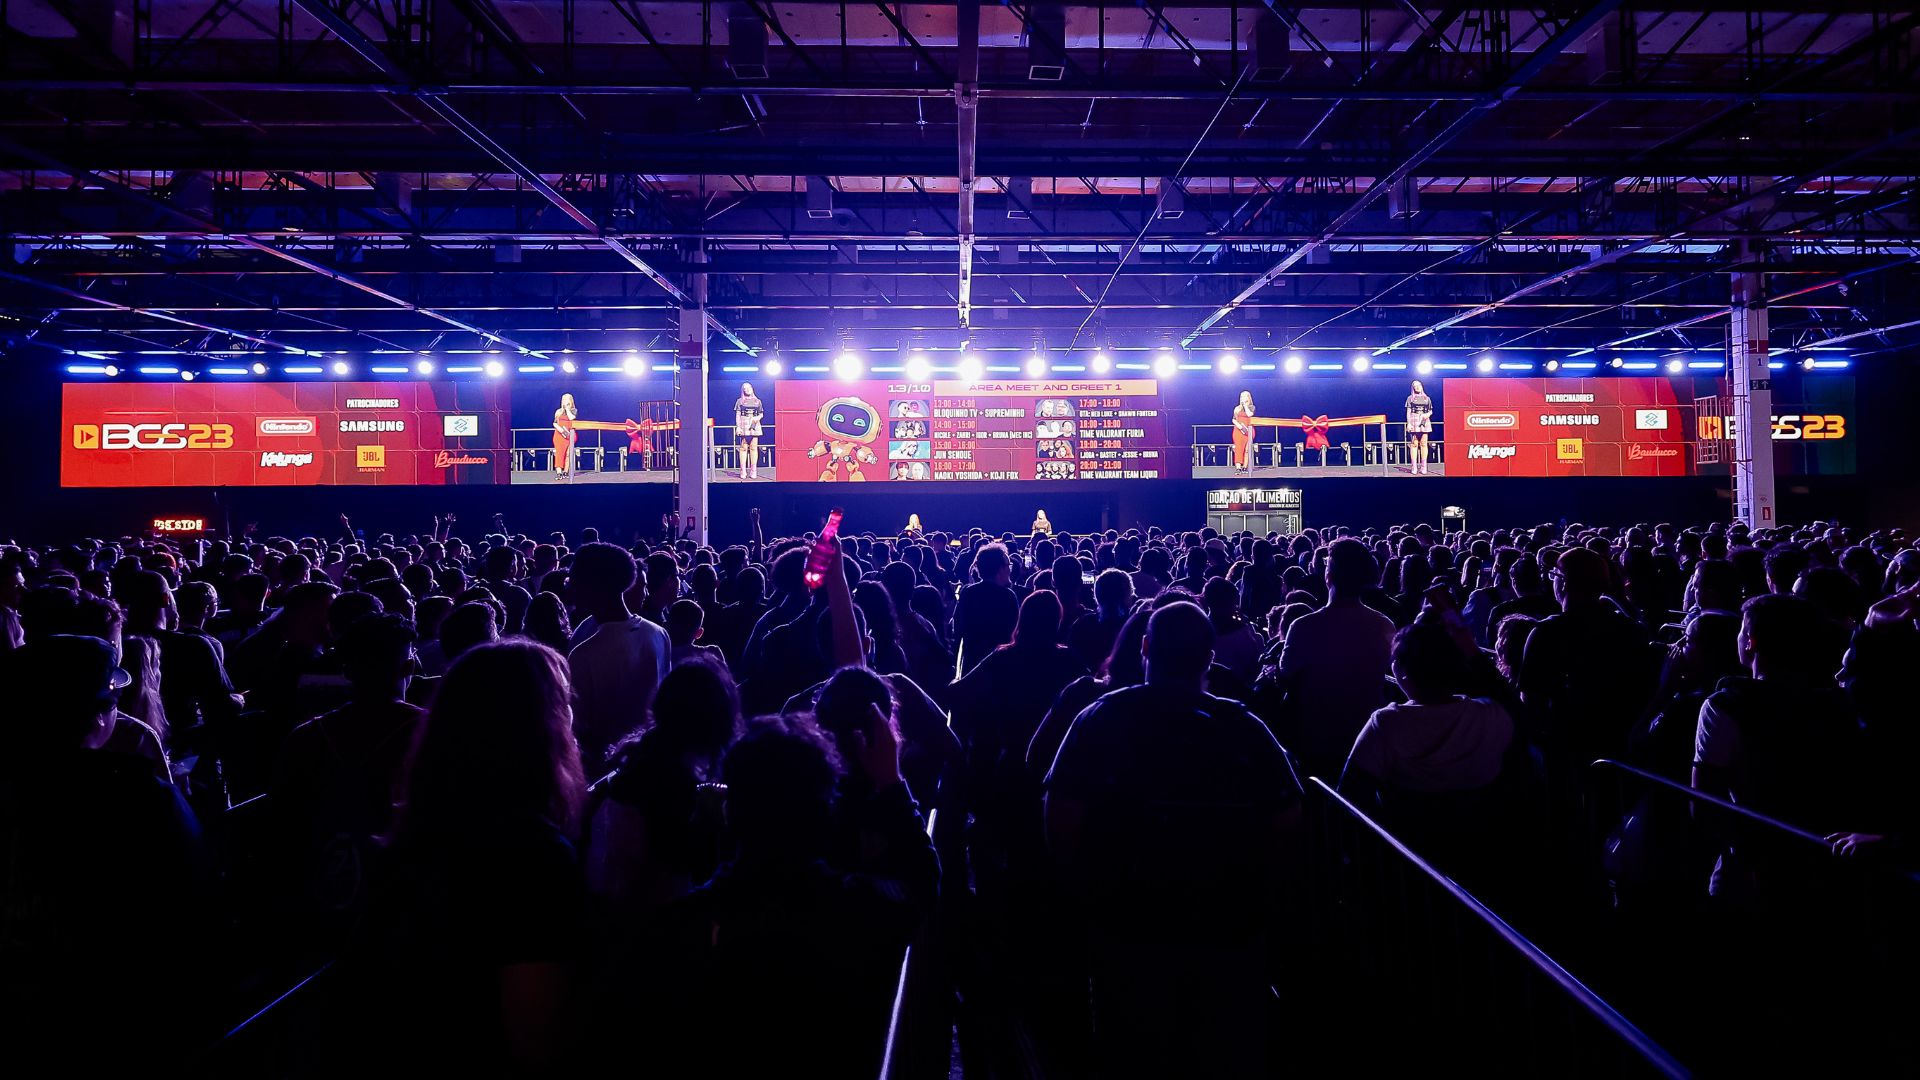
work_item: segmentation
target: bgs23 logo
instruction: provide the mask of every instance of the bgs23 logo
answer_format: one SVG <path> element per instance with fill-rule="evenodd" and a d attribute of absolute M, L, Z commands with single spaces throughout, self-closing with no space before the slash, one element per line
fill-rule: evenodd
<path fill-rule="evenodd" d="M 1771 417 L 1771 440 L 1776 441 L 1826 441 L 1844 439 L 1848 433 L 1846 417 L 1838 414 L 1776 414 Z M 1697 420 L 1699 438 L 1703 440 L 1732 440 L 1736 437 L 1739 425 L 1738 418 L 1731 416 L 1699 416 Z"/>
<path fill-rule="evenodd" d="M 77 424 L 73 429 L 73 447 L 83 450 L 220 450 L 234 446 L 234 428 L 228 424 L 178 423 L 144 423 L 140 424 L 108 423 L 99 425 Z"/>

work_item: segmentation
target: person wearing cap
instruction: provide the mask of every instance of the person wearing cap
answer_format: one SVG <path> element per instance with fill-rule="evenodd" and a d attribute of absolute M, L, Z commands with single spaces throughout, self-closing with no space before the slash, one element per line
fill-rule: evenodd
<path fill-rule="evenodd" d="M 0 939 L 7 943 L 0 983 L 13 1052 L 33 1061 L 35 1047 L 58 1055 L 65 1066 L 80 1073 L 150 1055 L 154 1046 L 180 1039 L 190 1011 L 205 1004 L 196 973 L 216 966 L 167 959 L 167 943 L 205 941 L 205 916 L 216 909 L 208 852 L 195 817 L 176 789 L 155 776 L 146 761 L 105 749 L 117 725 L 117 697 L 132 682 L 109 642 L 93 637 L 51 634 L 0 657 L 0 673 L 17 698 L 5 721 L 5 743 L 15 767 L 0 772 L 0 890 L 8 899 L 0 914 Z"/>

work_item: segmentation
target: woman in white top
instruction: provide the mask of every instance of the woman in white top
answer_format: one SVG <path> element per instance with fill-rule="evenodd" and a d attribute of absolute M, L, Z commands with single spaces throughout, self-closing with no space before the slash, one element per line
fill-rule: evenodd
<path fill-rule="evenodd" d="M 1412 471 L 1416 474 L 1426 474 L 1428 470 L 1428 442 L 1432 427 L 1433 401 L 1425 392 L 1421 382 L 1415 379 L 1405 403 L 1406 425 L 1405 429 L 1412 460 Z"/>
<path fill-rule="evenodd" d="M 750 383 L 742 386 L 740 395 L 734 404 L 735 436 L 739 447 L 741 467 L 740 475 L 744 478 L 757 478 L 759 442 L 763 432 L 764 402 L 755 395 L 754 389 Z"/>

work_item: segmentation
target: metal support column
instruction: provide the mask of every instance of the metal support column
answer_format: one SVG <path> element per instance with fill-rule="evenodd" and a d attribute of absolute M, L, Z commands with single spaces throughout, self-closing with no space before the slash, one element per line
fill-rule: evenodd
<path fill-rule="evenodd" d="M 709 488 L 712 460 L 710 432 L 707 423 L 709 403 L 706 296 L 707 276 L 703 270 L 690 276 L 688 294 L 691 303 L 681 308 L 676 355 L 675 401 L 680 422 L 676 479 L 677 506 L 681 517 L 681 530 L 700 544 L 709 543 Z M 691 262 L 707 262 L 703 246 L 692 253 Z"/>
<path fill-rule="evenodd" d="M 1731 327 L 1729 337 L 1729 392 L 1732 399 L 1730 413 L 1736 420 L 1733 433 L 1734 518 L 1753 528 L 1777 526 L 1776 516 L 1768 330 L 1768 316 L 1765 297 L 1765 277 L 1757 254 L 1732 274 Z"/>

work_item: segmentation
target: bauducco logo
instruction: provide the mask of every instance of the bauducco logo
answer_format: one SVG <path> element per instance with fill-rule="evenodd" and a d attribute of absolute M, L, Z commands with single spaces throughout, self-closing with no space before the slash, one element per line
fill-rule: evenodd
<path fill-rule="evenodd" d="M 307 417 L 263 417 L 258 420 L 258 434 L 265 436 L 303 436 L 317 434 L 317 422 L 315 418 Z"/>
<path fill-rule="evenodd" d="M 1673 458 L 1679 456 L 1679 449 L 1675 447 L 1660 447 L 1631 444 L 1629 447 L 1628 460 L 1639 460 L 1653 458 Z"/>
<path fill-rule="evenodd" d="M 434 466 L 441 469 L 463 465 L 482 465 L 488 463 L 488 459 L 485 455 L 462 453 L 452 453 L 443 450 L 436 453 L 434 460 Z"/>
<path fill-rule="evenodd" d="M 1470 412 L 1465 415 L 1465 426 L 1470 429 L 1503 429 L 1514 428 L 1518 426 L 1517 414 L 1510 412 Z"/>
<path fill-rule="evenodd" d="M 1513 445 L 1499 445 L 1469 444 L 1467 456 L 1469 460 L 1480 459 L 1504 459 L 1513 458 L 1517 452 L 1517 447 Z"/>

